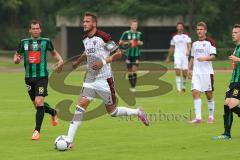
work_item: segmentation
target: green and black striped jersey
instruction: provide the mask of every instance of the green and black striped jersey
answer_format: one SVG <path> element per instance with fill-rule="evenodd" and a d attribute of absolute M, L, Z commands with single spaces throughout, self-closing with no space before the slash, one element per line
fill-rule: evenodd
<path fill-rule="evenodd" d="M 135 43 L 139 40 L 143 41 L 142 40 L 142 33 L 138 31 L 137 32 L 133 32 L 130 30 L 124 32 L 123 33 L 120 38 L 120 40 L 125 41 L 135 40 Z M 140 46 L 137 45 L 133 47 L 130 45 L 128 49 L 125 52 L 126 56 L 131 57 L 139 57 L 141 55 Z"/>
<path fill-rule="evenodd" d="M 31 37 L 30 38 L 24 39 L 22 39 L 17 49 L 17 52 L 24 57 L 25 76 L 26 78 L 37 77 L 47 77 L 49 73 L 48 65 L 47 60 L 47 52 L 50 51 L 54 51 L 54 48 L 52 43 L 50 39 L 46 38 L 38 37 L 40 38 L 35 39 Z"/>
<path fill-rule="evenodd" d="M 231 83 L 236 82 L 240 82 L 240 62 L 235 62 L 233 65 L 232 77 L 231 78 Z M 233 55 L 239 58 L 240 58 L 240 44 L 238 44 L 235 49 L 233 53 Z"/>

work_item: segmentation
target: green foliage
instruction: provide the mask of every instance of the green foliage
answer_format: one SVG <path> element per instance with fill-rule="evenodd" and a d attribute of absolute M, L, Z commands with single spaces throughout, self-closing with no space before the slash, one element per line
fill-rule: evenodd
<path fill-rule="evenodd" d="M 239 160 L 239 152 L 240 130 L 238 117 L 234 116 L 234 120 L 232 128 L 232 140 L 226 141 L 213 141 L 211 138 L 222 133 L 223 129 L 223 100 L 226 89 L 230 79 L 231 73 L 215 73 L 215 85 L 214 97 L 216 106 L 215 111 L 215 119 L 214 124 L 207 124 L 208 110 L 206 97 L 202 94 L 202 110 L 204 121 L 202 124 L 194 125 L 188 124 L 186 121 L 194 116 L 193 100 L 190 89 L 190 80 L 187 84 L 187 91 L 185 95 L 178 95 L 175 88 L 170 93 L 161 96 L 144 98 L 138 98 L 136 106 L 143 106 L 148 115 L 151 119 L 151 125 L 147 128 L 135 117 L 112 118 L 108 115 L 89 121 L 83 123 L 79 129 L 74 140 L 75 147 L 72 151 L 60 152 L 53 149 L 53 144 L 56 137 L 68 132 L 69 122 L 59 120 L 60 125 L 52 128 L 49 114 L 45 114 L 43 125 L 41 132 L 41 139 L 37 142 L 30 140 L 34 124 L 35 110 L 25 88 L 23 71 L 16 73 L 0 73 L 1 90 L 0 94 L 1 100 L 1 108 L 0 117 L 2 118 L 0 135 L 1 139 L 1 143 L 0 147 L 2 160 L 20 160 L 18 159 L 30 160 L 91 160 L 95 159 L 100 160 L 186 160 Z M 70 98 L 74 101 L 71 107 L 72 114 L 73 113 L 78 95 L 68 95 L 59 93 L 48 87 L 49 96 L 45 100 L 54 107 L 62 99 Z M 73 72 L 67 80 L 67 84 L 80 86 L 84 73 Z M 168 72 L 160 79 L 170 83 L 175 87 L 175 72 Z M 101 101 L 97 100 L 90 104 L 88 111 L 95 108 Z M 139 86 L 139 89 L 151 90 L 152 85 Z M 127 105 L 119 98 L 119 105 L 123 106 Z M 159 72 L 154 71 L 153 74 L 159 74 Z M 125 85 L 128 85 L 127 79 Z M 22 66 L 14 66 L 21 68 Z"/>
<path fill-rule="evenodd" d="M 13 28 L 3 27 L 0 29 L 0 33 L 1 37 L 6 37 L 4 38 L 0 38 L 0 47 L 3 49 L 16 49 L 18 43 L 19 43 L 21 35 L 21 34 L 22 33 L 17 30 Z"/>
<path fill-rule="evenodd" d="M 44 34 L 52 37 L 56 34 L 55 19 L 57 14 L 71 18 L 78 16 L 82 16 L 85 11 L 95 12 L 101 16 L 118 15 L 136 18 L 143 20 L 149 18 L 167 16 L 171 18 L 177 15 L 181 15 L 186 18 L 186 16 L 190 18 L 190 32 L 194 34 L 195 24 L 201 20 L 206 22 L 208 26 L 208 32 L 215 40 L 216 38 L 219 47 L 229 47 L 231 44 L 231 30 L 234 23 L 239 22 L 240 11 L 239 10 L 239 0 L 227 0 L 227 4 L 225 0 L 217 0 L 213 1 L 205 0 L 134 0 L 69 0 L 43 0 L 39 1 L 35 0 L 0 0 L 0 14 L 1 20 L 0 22 L 1 30 L 7 30 L 11 27 L 11 31 L 7 31 L 11 35 L 6 36 L 5 32 L 0 32 L 1 39 L 14 39 L 12 37 L 19 35 L 23 35 L 22 30 L 27 30 L 23 33 L 27 32 L 29 21 L 33 19 L 38 19 L 42 22 Z M 8 43 L 3 43 L 0 45 L 12 50 L 11 45 L 4 46 Z M 11 41 L 11 43 L 16 43 L 12 40 L 0 40 L 1 41 Z"/>
<path fill-rule="evenodd" d="M 43 25 L 43 35 L 47 36 L 48 37 L 54 37 L 56 30 L 55 20 L 56 12 L 63 4 L 61 3 L 57 0 L 43 0 L 39 1 L 35 0 L 0 0 L 0 13 L 1 19 L 0 23 L 1 27 L 0 32 L 0 43 L 1 41 L 0 47 L 3 49 L 15 49 L 18 44 L 20 39 L 25 37 L 28 36 L 28 27 L 29 23 L 32 19 L 36 19 L 40 20 Z"/>
<path fill-rule="evenodd" d="M 4 9 L 17 10 L 22 3 L 22 1 L 20 0 L 0 0 L 0 4 L 2 9 Z"/>
<path fill-rule="evenodd" d="M 182 2 L 178 0 L 173 0 L 170 2 L 166 0 L 152 0 L 148 1 L 142 0 L 114 0 L 116 1 L 108 0 L 103 1 L 99 0 L 90 0 L 92 1 L 84 0 L 74 0 L 70 2 L 70 3 L 59 10 L 59 14 L 62 15 L 70 17 L 82 15 L 84 12 L 88 11 L 95 12 L 99 15 L 121 15 L 139 18 L 143 19 L 151 17 L 157 17 L 165 15 L 167 16 L 171 16 L 181 14 L 186 14 L 187 12 L 187 7 L 185 4 L 180 10 L 178 6 L 182 4 Z"/>

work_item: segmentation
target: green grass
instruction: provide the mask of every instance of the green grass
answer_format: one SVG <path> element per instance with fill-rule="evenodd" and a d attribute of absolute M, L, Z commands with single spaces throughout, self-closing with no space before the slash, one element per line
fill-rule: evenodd
<path fill-rule="evenodd" d="M 222 120 L 224 96 L 230 77 L 230 73 L 216 73 L 215 82 L 215 97 L 216 105 L 215 120 L 214 124 L 210 125 L 206 123 L 208 114 L 207 107 L 207 103 L 204 95 L 202 95 L 203 103 L 202 110 L 205 123 L 197 125 L 192 125 L 185 123 L 189 118 L 193 116 L 193 101 L 189 90 L 190 84 L 188 82 L 188 90 L 186 95 L 177 95 L 175 87 L 175 76 L 173 72 L 169 72 L 159 79 L 169 82 L 173 85 L 173 90 L 167 94 L 155 97 L 138 97 L 136 106 L 143 106 L 148 114 L 156 114 L 158 117 L 160 112 L 162 116 L 156 120 L 152 119 L 150 127 L 146 127 L 135 118 L 131 120 L 124 118 L 112 118 L 107 115 L 85 122 L 79 129 L 75 139 L 75 147 L 72 151 L 60 152 L 53 149 L 53 143 L 55 138 L 59 135 L 66 134 L 69 126 L 69 122 L 60 120 L 60 125 L 56 127 L 52 127 L 50 123 L 50 117 L 46 114 L 44 121 L 41 134 L 41 138 L 38 142 L 30 140 L 34 125 L 34 120 L 35 112 L 25 89 L 24 82 L 23 73 L 0 73 L 1 91 L 0 95 L 1 99 L 1 109 L 0 114 L 1 122 L 0 135 L 1 139 L 0 152 L 1 159 L 8 160 L 22 159 L 27 160 L 37 159 L 46 160 L 58 160 L 75 159 L 90 160 L 94 159 L 103 160 L 155 160 L 197 160 L 216 159 L 220 160 L 233 159 L 239 159 L 240 128 L 236 117 L 233 125 L 232 134 L 232 140 L 226 142 L 222 141 L 213 141 L 211 137 L 221 134 L 223 130 L 223 120 Z M 50 104 L 55 105 L 62 99 L 71 99 L 75 102 L 72 106 L 72 111 L 79 95 L 67 95 L 61 94 L 53 90 L 49 86 L 49 95 L 46 99 Z M 67 77 L 66 84 L 81 85 L 82 75 L 76 72 Z M 100 103 L 97 99 L 90 107 L 90 110 Z M 180 120 L 172 120 L 172 115 L 177 116 L 181 116 Z M 127 104 L 120 99 L 119 105 L 126 106 Z M 122 84 L 129 85 L 126 79 Z M 168 115 L 169 119 L 164 118 L 163 114 Z M 145 86 L 140 89 L 150 89 Z"/>
<path fill-rule="evenodd" d="M 213 65 L 214 69 L 231 69 L 232 65 L 231 66 L 231 61 L 227 60 L 215 60 L 217 61 L 213 61 Z M 171 63 L 166 65 L 164 62 L 160 63 L 168 67 L 169 68 L 173 68 L 173 62 L 171 62 Z"/>
<path fill-rule="evenodd" d="M 231 69 L 231 62 L 228 60 L 222 60 L 220 61 L 214 61 L 213 64 L 214 69 Z M 20 65 L 22 66 L 24 64 L 17 65 L 13 63 L 11 58 L 7 59 L 9 60 L 4 59 L 6 60 L 0 60 L 0 67 L 11 68 L 21 68 Z M 165 66 L 170 69 L 174 68 L 173 67 L 173 62 L 172 62 L 168 64 L 167 65 L 164 61 L 158 62 L 160 61 L 157 61 L 153 63 L 159 63 L 164 66 Z M 126 65 L 121 62 L 114 62 L 118 64 L 115 66 L 118 66 L 122 68 L 122 67 L 126 67 L 124 66 Z M 52 59 L 50 59 L 51 64 L 53 64 L 56 62 Z"/>

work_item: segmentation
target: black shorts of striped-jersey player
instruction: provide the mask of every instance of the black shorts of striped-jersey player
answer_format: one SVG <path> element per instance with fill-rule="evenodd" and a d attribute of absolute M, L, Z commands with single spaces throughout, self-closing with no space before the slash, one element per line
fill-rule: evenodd
<path fill-rule="evenodd" d="M 144 98 L 145 101 L 151 101 L 150 98 L 160 96 L 165 94 L 171 91 L 173 87 L 170 83 L 161 80 L 161 77 L 167 72 L 167 68 L 157 63 L 146 62 L 142 62 L 138 72 L 138 77 L 137 88 L 140 88 L 135 92 L 129 92 L 129 85 L 126 71 L 125 70 L 125 61 L 119 62 L 112 62 L 112 70 L 114 74 L 114 81 L 115 89 L 117 97 L 116 106 L 119 98 L 128 106 L 134 106 L 136 103 L 136 99 Z M 73 75 L 69 73 L 75 72 L 74 75 L 79 74 L 79 79 L 85 79 L 82 73 L 86 68 L 86 62 L 81 62 L 78 68 L 75 70 L 72 69 L 72 62 L 76 60 L 80 56 L 76 56 L 68 60 L 64 63 L 62 72 L 60 74 L 55 71 L 52 72 L 49 79 L 49 84 L 51 88 L 60 94 L 62 94 L 67 97 L 64 99 L 59 99 L 59 101 L 55 107 L 59 112 L 59 117 L 61 120 L 70 121 L 72 120 L 73 114 L 70 110 L 70 106 L 75 108 L 77 98 L 75 96 L 73 99 L 67 98 L 71 95 L 79 96 L 80 92 L 82 89 L 82 83 L 79 82 L 79 85 L 75 85 L 67 84 L 64 80 L 70 81 Z M 97 106 L 93 109 L 84 113 L 84 120 L 85 121 L 97 118 L 107 113 L 106 110 L 105 105 L 103 102 Z M 95 97 L 100 98 L 101 97 Z M 144 106 L 144 104 L 141 105 Z"/>

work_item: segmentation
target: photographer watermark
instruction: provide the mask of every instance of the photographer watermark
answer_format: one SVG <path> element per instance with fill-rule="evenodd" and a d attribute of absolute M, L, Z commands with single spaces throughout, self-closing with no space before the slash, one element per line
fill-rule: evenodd
<path fill-rule="evenodd" d="M 115 91 L 119 98 L 121 98 L 128 106 L 132 106 L 136 105 L 136 98 L 145 98 L 147 101 L 147 98 L 160 96 L 170 92 L 173 88 L 171 84 L 161 79 L 162 76 L 167 72 L 167 68 L 164 66 L 156 63 L 146 62 L 142 62 L 139 68 L 139 74 L 137 86 L 144 89 L 142 90 L 138 90 L 134 93 L 129 90 L 130 86 L 126 77 L 127 71 L 126 71 L 124 62 L 118 62 L 112 64 L 112 68 L 114 76 L 114 81 Z M 63 68 L 61 73 L 58 73 L 55 71 L 52 73 L 49 79 L 49 84 L 51 88 L 57 92 L 68 95 L 73 95 L 80 96 L 80 92 L 82 89 L 82 82 L 78 86 L 65 83 L 65 79 L 71 77 L 70 73 L 75 72 L 79 72 L 79 76 L 83 73 L 86 68 L 86 62 L 81 62 L 79 66 L 77 71 L 72 68 L 72 62 L 80 57 L 77 56 L 70 59 L 64 63 Z M 59 111 L 59 118 L 66 121 L 71 121 L 73 116 L 73 112 L 72 114 L 69 109 L 78 103 L 71 99 L 60 99 L 55 108 Z M 85 112 L 83 121 L 94 119 L 103 115 L 106 114 L 106 109 L 104 103 L 100 104 L 93 109 L 89 111 Z M 84 75 L 82 78 L 84 79 Z"/>
<path fill-rule="evenodd" d="M 146 113 L 146 117 L 147 116 L 149 121 L 152 123 L 157 122 L 155 123 L 164 121 L 171 122 L 181 122 L 179 121 L 186 122 L 192 120 L 192 110 L 190 109 L 185 113 L 171 113 L 163 112 L 159 109 L 157 112 L 153 113 Z M 130 122 L 141 121 L 138 117 L 134 116 L 122 116 L 118 118 L 123 121 Z"/>

